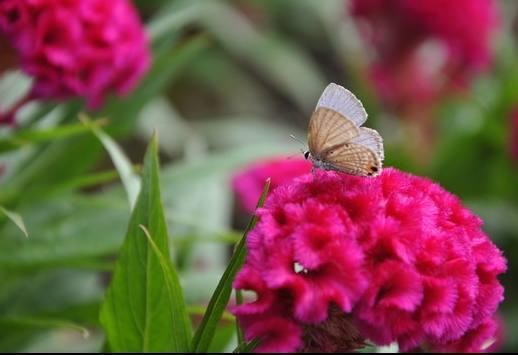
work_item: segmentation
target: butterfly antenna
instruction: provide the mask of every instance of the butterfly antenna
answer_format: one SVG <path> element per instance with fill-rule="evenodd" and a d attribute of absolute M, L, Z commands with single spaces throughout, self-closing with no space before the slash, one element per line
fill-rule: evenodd
<path fill-rule="evenodd" d="M 290 134 L 290 138 L 291 138 L 296 141 L 300 143 L 305 147 L 306 145 L 306 143 L 292 134 Z"/>

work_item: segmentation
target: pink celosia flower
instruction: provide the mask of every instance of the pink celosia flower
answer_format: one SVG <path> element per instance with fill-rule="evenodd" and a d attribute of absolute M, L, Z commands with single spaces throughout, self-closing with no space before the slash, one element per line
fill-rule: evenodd
<path fill-rule="evenodd" d="M 131 91 L 149 66 L 150 54 L 145 33 L 137 14 L 131 3 L 127 0 L 1 0 L 0 5 L 0 33 L 6 37 L 17 53 L 22 69 L 35 80 L 29 98 L 56 99 L 60 100 L 78 96 L 86 99 L 89 108 L 98 108 L 109 93 L 114 92 L 119 95 L 124 95 Z"/>
<path fill-rule="evenodd" d="M 383 100 L 397 108 L 411 103 L 420 104 L 432 102 L 453 89 L 467 84 L 475 74 L 486 69 L 491 61 L 491 37 L 498 24 L 495 0 L 436 0 L 432 1 L 414 0 L 394 0 L 389 2 L 381 0 L 351 0 L 351 13 L 358 21 L 362 33 L 371 44 L 375 53 L 371 74 L 376 88 Z M 426 48 L 435 44 L 433 52 L 426 52 Z"/>
<path fill-rule="evenodd" d="M 233 176 L 232 182 L 233 188 L 237 195 L 241 205 L 248 212 L 252 212 L 262 192 L 266 179 L 271 178 L 270 192 L 273 191 L 276 187 L 292 180 L 296 177 L 300 176 L 311 171 L 311 162 L 300 158 L 290 159 L 282 157 L 276 157 L 259 162 L 247 167 Z"/>
<path fill-rule="evenodd" d="M 455 353 L 464 352 L 491 352 L 499 350 L 503 337 L 503 326 L 500 319 L 488 318 L 476 328 L 469 331 L 461 338 L 448 344 L 442 344 L 437 347 L 437 350 L 443 352 Z"/>
<path fill-rule="evenodd" d="M 491 320 L 503 296 L 503 289 L 496 277 L 506 269 L 506 262 L 501 253 L 481 230 L 481 220 L 461 205 L 457 198 L 429 180 L 388 168 L 379 177 L 371 179 L 324 171 L 304 175 L 278 187 L 270 194 L 263 208 L 257 211 L 260 221 L 250 233 L 247 242 L 248 254 L 246 264 L 236 278 L 234 288 L 255 291 L 256 300 L 233 308 L 248 339 L 262 338 L 258 351 L 297 351 L 314 350 L 316 340 L 321 351 L 343 351 L 356 349 L 365 337 L 381 345 L 397 341 L 403 352 L 421 346 L 433 349 L 459 349 L 478 350 L 496 333 Z"/>

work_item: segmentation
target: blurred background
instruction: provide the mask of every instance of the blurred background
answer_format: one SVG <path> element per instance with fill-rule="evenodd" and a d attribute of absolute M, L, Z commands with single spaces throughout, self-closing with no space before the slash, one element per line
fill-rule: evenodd
<path fill-rule="evenodd" d="M 513 259 L 518 247 L 518 2 L 511 0 L 489 1 L 425 1 L 419 6 L 399 6 L 398 2 L 326 0 L 244 0 L 224 1 L 138 0 L 133 1 L 145 23 L 153 54 L 152 66 L 137 88 L 125 98 L 110 98 L 98 111 L 88 111 L 92 117 L 109 119 L 103 129 L 118 142 L 137 170 L 153 130 L 159 133 L 162 166 L 161 179 L 173 253 L 193 318 L 199 317 L 227 263 L 233 246 L 250 217 L 240 206 L 231 187 L 232 175 L 260 159 L 281 156 L 300 156 L 301 144 L 289 138 L 290 133 L 305 140 L 308 120 L 324 87 L 332 81 L 353 91 L 370 114 L 366 126 L 378 129 L 385 141 L 385 165 L 431 178 L 453 193 L 484 220 L 484 230 L 504 252 L 510 267 L 502 279 L 506 298 L 499 311 L 505 326 L 504 351 L 518 351 L 518 309 L 518 267 Z M 0 216 L 0 351 L 101 351 L 104 336 L 98 322 L 98 309 L 130 216 L 127 200 L 112 161 L 99 141 L 92 133 L 58 128 L 79 123 L 77 114 L 87 110 L 80 99 L 62 102 L 36 101 L 19 111 L 17 127 L 0 127 L 0 204 L 22 216 L 31 236 L 27 238 L 4 216 Z M 30 79 L 16 68 L 16 58 L 7 45 L 0 41 L 0 107 L 8 107 L 30 87 Z M 235 344 L 233 323 L 229 320 L 219 330 L 212 351 L 232 350 Z"/>

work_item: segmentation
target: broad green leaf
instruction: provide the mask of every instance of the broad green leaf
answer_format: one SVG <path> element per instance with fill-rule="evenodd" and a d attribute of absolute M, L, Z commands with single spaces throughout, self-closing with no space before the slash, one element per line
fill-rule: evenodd
<path fill-rule="evenodd" d="M 207 351 L 214 336 L 217 325 L 226 307 L 230 297 L 232 289 L 232 283 L 235 277 L 245 260 L 246 254 L 246 249 L 245 245 L 247 233 L 255 226 L 258 218 L 254 215 L 250 221 L 246 229 L 242 238 L 238 244 L 230 261 L 228 266 L 223 275 L 209 303 L 204 317 L 193 338 L 193 351 L 198 353 Z M 269 178 L 266 183 L 261 196 L 257 205 L 258 208 L 262 206 L 266 197 L 270 184 Z"/>
<path fill-rule="evenodd" d="M 8 210 L 1 206 L 0 207 L 0 212 L 1 212 L 8 218 L 21 230 L 23 234 L 27 237 L 29 236 L 27 229 L 25 225 L 22 217 L 18 214 L 14 212 Z"/>
<path fill-rule="evenodd" d="M 127 195 L 130 207 L 131 210 L 133 208 L 139 193 L 141 184 L 140 177 L 135 173 L 131 162 L 124 153 L 120 146 L 107 134 L 100 128 L 93 124 L 86 114 L 81 114 L 80 119 L 84 125 L 88 127 L 101 142 L 109 154 L 115 167 L 119 174 Z"/>
<path fill-rule="evenodd" d="M 100 320 L 105 330 L 111 352 L 188 352 L 190 348 L 190 324 L 181 289 L 172 266 L 166 272 L 140 226 L 145 226 L 157 248 L 166 260 L 170 260 L 167 228 L 160 193 L 159 168 L 156 137 L 151 142 L 145 157 L 142 187 L 130 220 L 128 230 L 116 266 L 113 277 L 100 312 Z"/>

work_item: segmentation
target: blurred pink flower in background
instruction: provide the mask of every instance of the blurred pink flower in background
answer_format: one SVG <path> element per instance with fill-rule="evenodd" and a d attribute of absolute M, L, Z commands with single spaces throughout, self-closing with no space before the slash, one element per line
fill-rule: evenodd
<path fill-rule="evenodd" d="M 503 299 L 503 288 L 496 277 L 506 270 L 506 260 L 481 229 L 482 221 L 461 205 L 460 200 L 429 180 L 388 168 L 377 178 L 372 179 L 319 170 L 296 178 L 275 188 L 257 213 L 260 220 L 247 239 L 248 256 L 245 265 L 236 278 L 234 288 L 256 292 L 255 300 L 232 308 L 248 339 L 261 338 L 258 351 L 350 351 L 362 346 L 365 337 L 383 346 L 397 341 L 402 352 L 422 347 L 435 350 L 479 351 L 500 333 L 493 317 L 498 305 Z"/>
<path fill-rule="evenodd" d="M 86 100 L 89 108 L 98 108 L 112 91 L 121 96 L 130 92 L 148 68 L 150 63 L 150 53 L 145 32 L 137 13 L 129 0 L 1 0 L 0 5 L 0 34 L 6 37 L 11 45 L 16 51 L 22 70 L 34 79 L 32 90 L 26 99 L 47 99 L 62 100 L 74 97 L 80 97 Z M 3 116 L 4 121 L 13 114 L 23 102 L 11 112 Z"/>
<path fill-rule="evenodd" d="M 16 66 L 15 54 L 13 49 L 8 45 L 7 40 L 0 35 L 0 76 L 1 74 L 2 76 L 3 72 Z"/>
<path fill-rule="evenodd" d="M 370 44 L 374 54 L 370 71 L 375 88 L 382 99 L 399 111 L 409 105 L 431 104 L 443 96 L 459 88 L 467 86 L 476 74 L 488 69 L 492 59 L 491 44 L 492 35 L 499 25 L 496 0 L 394 0 L 390 1 L 376 0 L 351 0 L 351 14 L 356 19 L 362 34 Z"/>
<path fill-rule="evenodd" d="M 290 159 L 283 157 L 276 157 L 257 162 L 254 164 L 245 168 L 234 175 L 232 182 L 233 188 L 237 195 L 240 205 L 249 213 L 253 213 L 258 200 L 261 194 L 267 179 L 271 177 L 270 191 L 283 184 L 289 182 L 295 178 L 311 171 L 312 166 L 311 162 L 301 158 Z"/>

